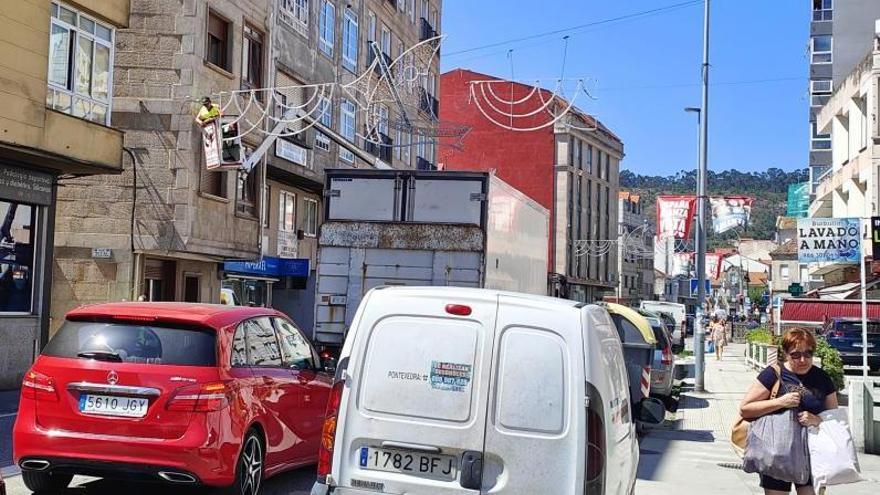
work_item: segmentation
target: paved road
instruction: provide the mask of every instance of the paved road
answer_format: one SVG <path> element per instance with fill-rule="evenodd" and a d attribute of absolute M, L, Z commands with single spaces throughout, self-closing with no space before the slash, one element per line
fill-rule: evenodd
<path fill-rule="evenodd" d="M 76 477 L 68 489 L 56 495 L 117 495 L 121 493 L 128 495 L 154 495 L 161 491 L 162 495 L 210 495 L 210 490 L 190 488 L 173 488 L 166 485 L 136 485 L 129 483 L 95 479 L 96 478 Z M 315 467 L 312 466 L 277 476 L 267 481 L 262 491 L 262 495 L 308 495 L 315 480 Z M 6 477 L 8 495 L 32 495 L 30 491 L 24 486 L 20 476 Z"/>

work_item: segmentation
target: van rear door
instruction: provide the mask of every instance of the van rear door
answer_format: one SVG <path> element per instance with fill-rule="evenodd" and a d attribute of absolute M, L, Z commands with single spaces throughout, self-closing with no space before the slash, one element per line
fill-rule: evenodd
<path fill-rule="evenodd" d="M 464 292 L 460 296 L 451 291 L 416 288 L 372 291 L 353 329 L 346 390 L 342 403 L 343 415 L 337 430 L 335 459 L 342 459 L 338 467 L 334 466 L 337 486 L 344 488 L 364 489 L 386 493 L 446 495 L 478 494 L 480 483 L 478 465 L 484 442 L 491 356 L 497 308 L 497 295 L 490 292 Z"/>
<path fill-rule="evenodd" d="M 586 422 L 584 368 L 580 313 L 572 306 L 504 295 L 499 297 L 499 309 L 495 343 L 495 360 L 489 398 L 489 415 L 486 431 L 486 444 L 483 461 L 483 493 L 511 495 L 533 495 L 543 493 L 566 494 L 580 493 L 583 488 L 586 437 L 582 425 Z"/>

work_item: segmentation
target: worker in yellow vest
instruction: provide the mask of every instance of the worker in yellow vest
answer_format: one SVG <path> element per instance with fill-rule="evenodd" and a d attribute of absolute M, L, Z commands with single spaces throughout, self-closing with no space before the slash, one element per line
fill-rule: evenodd
<path fill-rule="evenodd" d="M 202 105 L 197 115 L 196 120 L 199 125 L 203 127 L 221 116 L 221 111 L 219 105 L 212 103 L 210 97 L 205 96 L 202 101 Z"/>

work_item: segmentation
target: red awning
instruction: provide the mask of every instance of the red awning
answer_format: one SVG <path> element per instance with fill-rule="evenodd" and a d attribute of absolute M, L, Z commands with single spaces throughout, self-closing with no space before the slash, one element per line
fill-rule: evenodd
<path fill-rule="evenodd" d="M 782 322 L 810 322 L 820 324 L 833 317 L 848 317 L 861 318 L 861 302 L 857 300 L 830 300 L 808 299 L 784 299 L 782 303 L 781 318 Z M 867 305 L 867 318 L 880 319 L 880 300 L 868 300 Z"/>

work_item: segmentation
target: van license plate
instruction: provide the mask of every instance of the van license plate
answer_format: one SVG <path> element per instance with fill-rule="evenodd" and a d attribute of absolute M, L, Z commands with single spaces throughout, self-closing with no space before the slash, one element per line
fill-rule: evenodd
<path fill-rule="evenodd" d="M 140 418 L 145 416 L 148 408 L 148 399 L 143 398 L 120 397 L 99 395 L 84 394 L 80 396 L 79 404 L 79 408 L 82 413 L 86 414 Z"/>
<path fill-rule="evenodd" d="M 360 466 L 365 469 L 408 474 L 428 478 L 446 481 L 456 480 L 457 468 L 457 458 L 453 456 L 370 447 L 361 447 L 360 452 Z"/>

